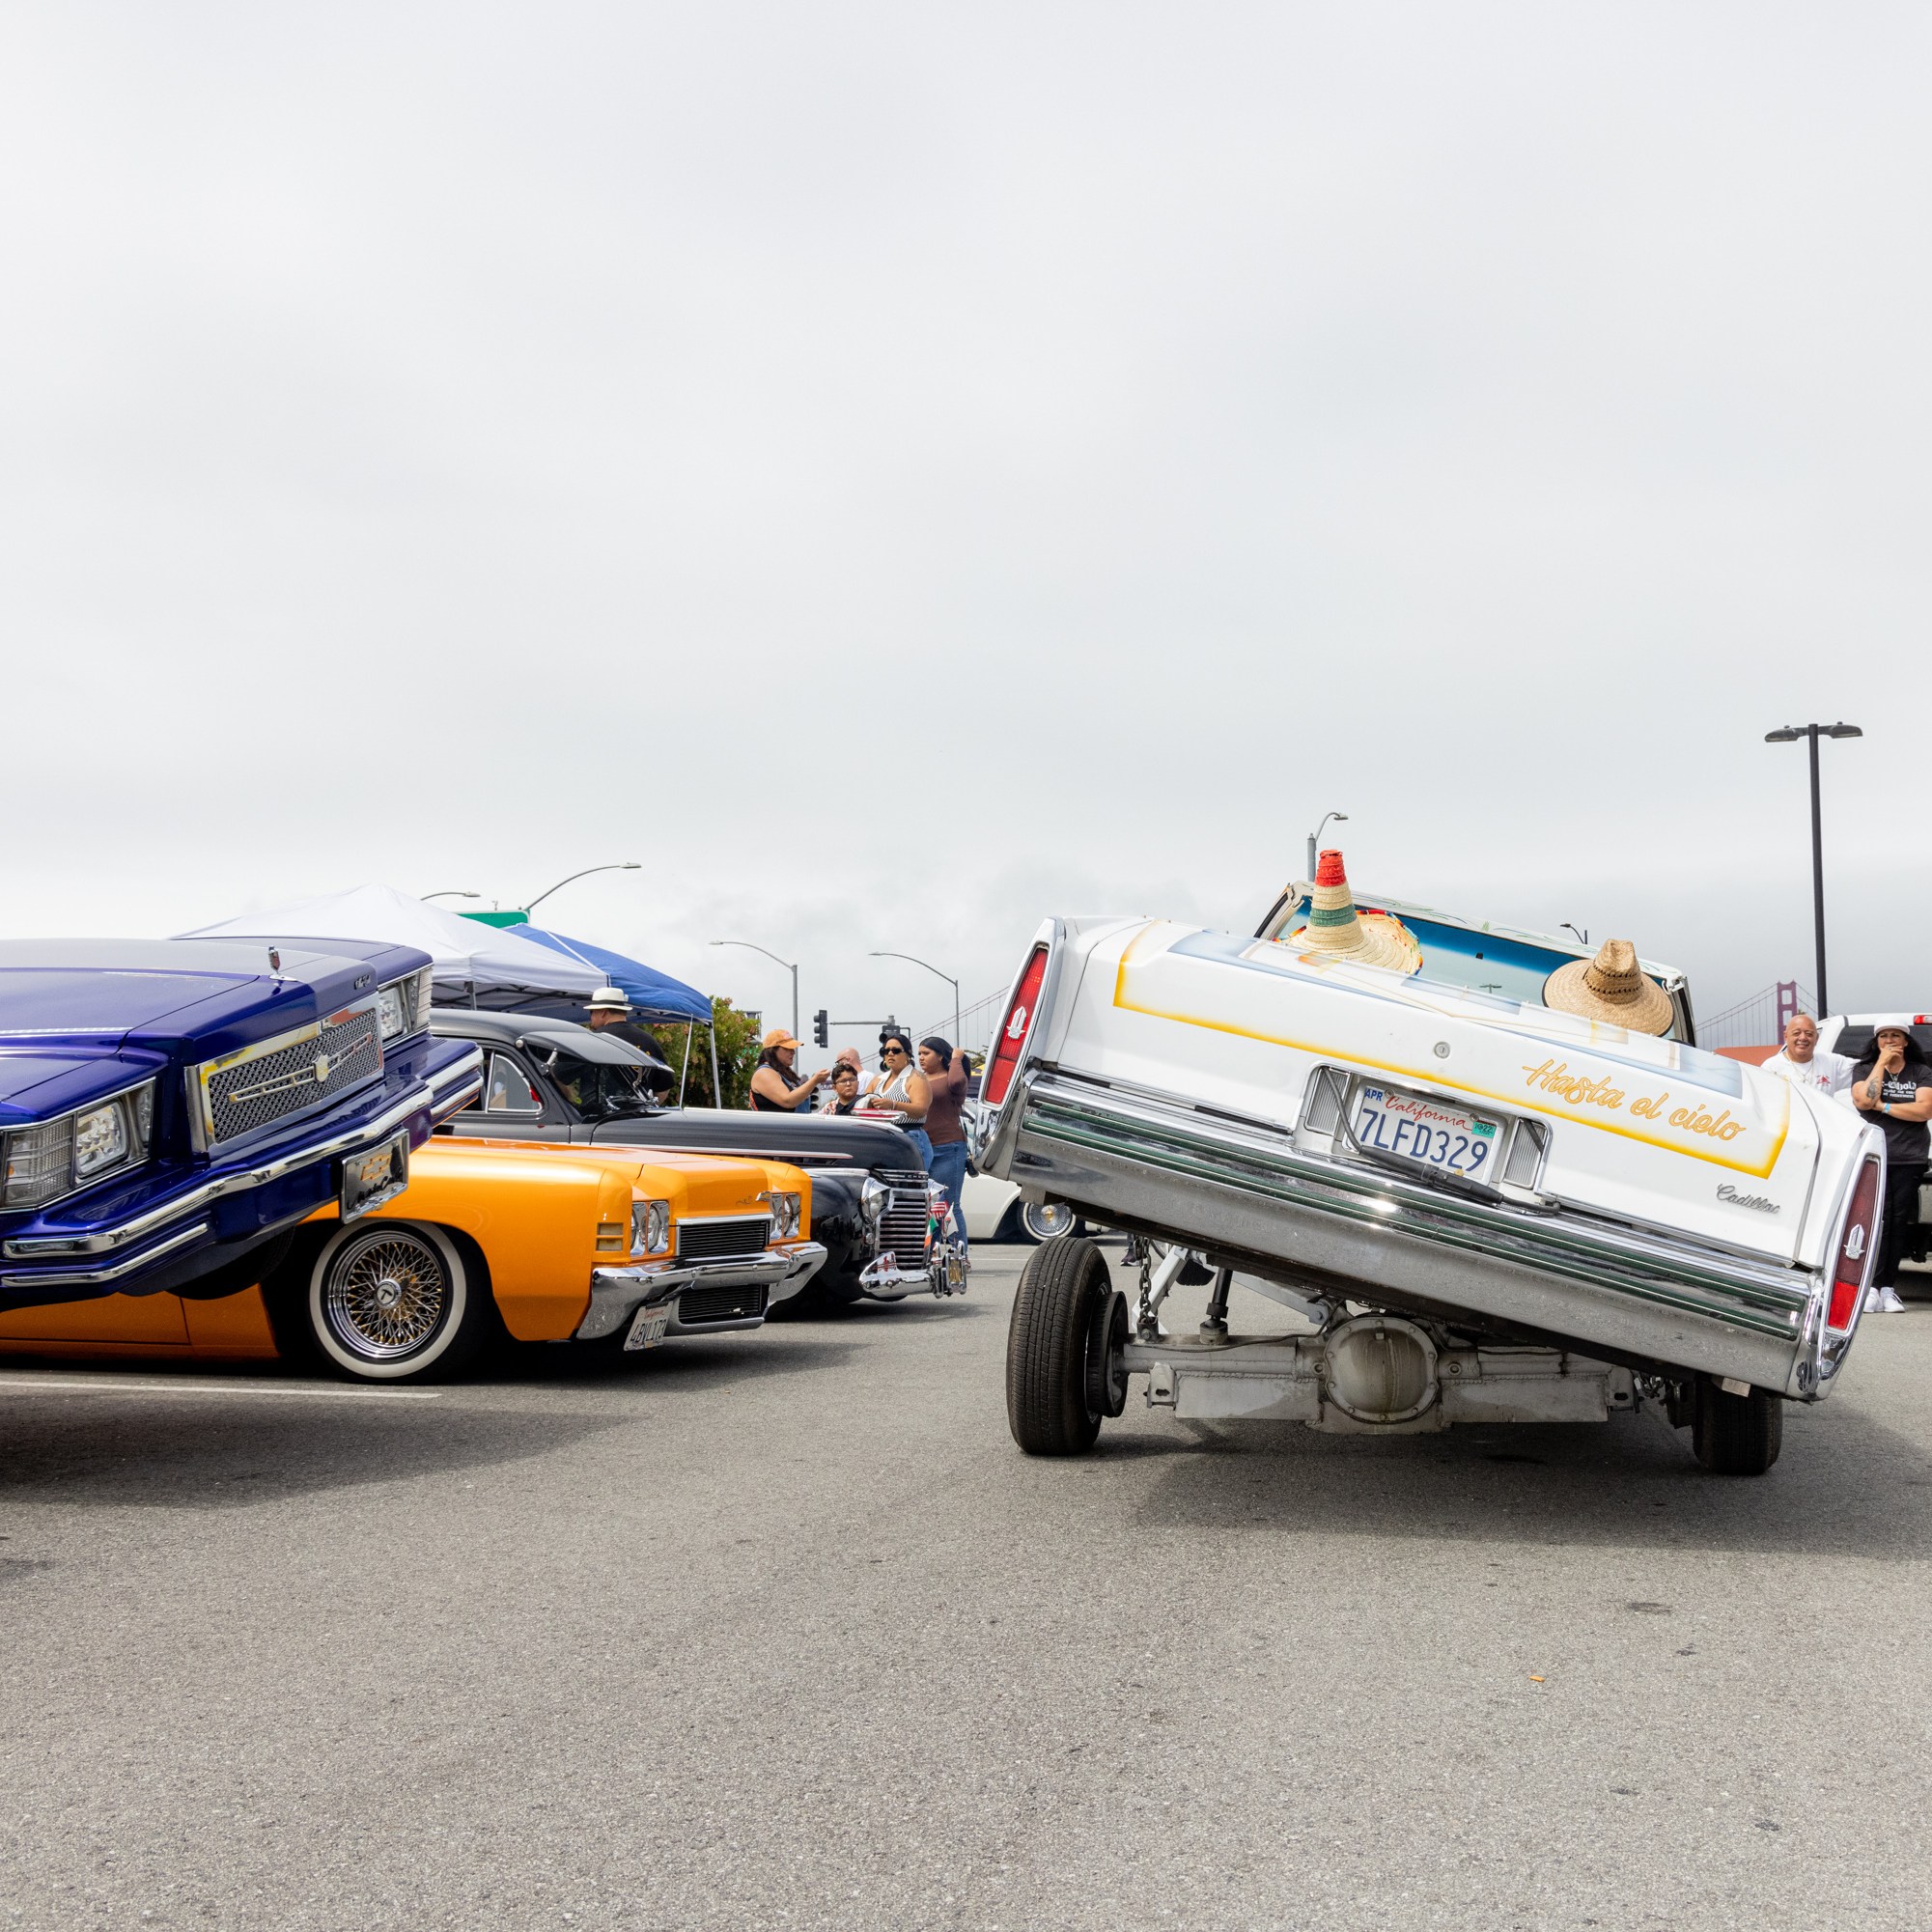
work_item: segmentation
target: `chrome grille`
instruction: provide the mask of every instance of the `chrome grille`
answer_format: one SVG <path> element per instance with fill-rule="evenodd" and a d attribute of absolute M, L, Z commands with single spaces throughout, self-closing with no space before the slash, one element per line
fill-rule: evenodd
<path fill-rule="evenodd" d="M 754 1256 L 763 1252 L 770 1242 L 770 1217 L 762 1215 L 711 1220 L 679 1221 L 676 1231 L 676 1253 L 678 1260 L 702 1260 Z"/>
<path fill-rule="evenodd" d="M 763 1284 L 687 1289 L 678 1299 L 676 1320 L 682 1328 L 705 1323 L 746 1320 L 762 1317 L 766 1311 L 768 1290 Z"/>
<path fill-rule="evenodd" d="M 924 1264 L 930 1222 L 926 1171 L 920 1170 L 876 1170 L 878 1178 L 892 1188 L 891 1197 L 884 1205 L 879 1220 L 879 1251 L 892 1253 L 901 1268 L 916 1268 Z"/>
<path fill-rule="evenodd" d="M 220 1061 L 207 1063 L 194 1070 L 206 1139 L 216 1146 L 327 1102 L 380 1074 L 383 1062 L 379 1026 L 373 1000 Z"/>

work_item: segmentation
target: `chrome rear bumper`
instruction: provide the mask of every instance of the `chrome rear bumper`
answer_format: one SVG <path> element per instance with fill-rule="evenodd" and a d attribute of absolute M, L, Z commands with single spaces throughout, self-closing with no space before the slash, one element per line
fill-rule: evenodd
<path fill-rule="evenodd" d="M 1579 1216 L 1466 1199 L 1386 1172 L 1298 1151 L 1280 1130 L 1206 1113 L 1178 1099 L 1128 1091 L 1071 1074 L 1030 1070 L 1005 1106 L 978 1164 L 1022 1186 L 1106 1221 L 1226 1257 L 1231 1264 L 1286 1285 L 1456 1321 L 1458 1314 L 1611 1359 L 1725 1376 L 1804 1400 L 1824 1394 L 1845 1344 L 1822 1350 L 1824 1287 L 1816 1275 Z"/>

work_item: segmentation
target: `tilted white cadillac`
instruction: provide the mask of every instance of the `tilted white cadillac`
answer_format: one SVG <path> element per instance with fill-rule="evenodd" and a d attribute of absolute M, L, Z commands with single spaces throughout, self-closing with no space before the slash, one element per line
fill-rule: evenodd
<path fill-rule="evenodd" d="M 1883 1143 L 1851 1110 L 1730 1059 L 1470 985 L 1455 967 L 1389 970 L 1270 937 L 1241 938 L 1140 917 L 1048 920 L 1018 976 L 987 1067 L 978 1165 L 1042 1199 L 1143 1239 L 1139 1305 L 1131 1308 L 1090 1240 L 1056 1241 L 1036 1250 L 1022 1277 L 1009 1339 L 1008 1407 L 1015 1439 L 1032 1454 L 1079 1453 L 1124 1406 L 1130 1375 L 1145 1374 L 1147 1399 L 1184 1416 L 1282 1418 L 1346 1431 L 1425 1431 L 1458 1422 L 1593 1420 L 1655 1400 L 1692 1432 L 1698 1459 L 1720 1472 L 1762 1473 L 1778 1456 L 1784 1400 L 1815 1401 L 1829 1391 L 1853 1340 L 1877 1243 Z M 1308 1320 L 1312 1331 L 1230 1338 L 1224 1314 L 1232 1270 Z M 1164 1296 L 1189 1265 L 1217 1271 L 1208 1320 L 1197 1335 L 1167 1333 L 1159 1317 Z"/>

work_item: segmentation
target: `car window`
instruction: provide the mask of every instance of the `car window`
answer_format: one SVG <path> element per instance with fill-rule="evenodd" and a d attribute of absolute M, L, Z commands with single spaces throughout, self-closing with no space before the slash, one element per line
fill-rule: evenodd
<path fill-rule="evenodd" d="M 648 1082 L 649 1067 L 641 1065 L 592 1062 L 561 1050 L 550 1052 L 542 1063 L 566 1102 L 588 1119 L 602 1119 L 621 1114 L 657 1111 Z"/>
<path fill-rule="evenodd" d="M 541 1115 L 544 1104 L 525 1071 L 513 1056 L 503 1052 L 492 1052 L 490 1057 L 490 1070 L 483 1105 L 489 1112 L 526 1115 Z"/>

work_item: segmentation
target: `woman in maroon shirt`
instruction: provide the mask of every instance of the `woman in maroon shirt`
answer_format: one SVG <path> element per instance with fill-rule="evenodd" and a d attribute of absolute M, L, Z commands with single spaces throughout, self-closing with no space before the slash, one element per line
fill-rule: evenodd
<path fill-rule="evenodd" d="M 944 1186 L 953 1209 L 955 1236 L 963 1252 L 967 1245 L 962 1195 L 967 1154 L 961 1114 L 968 1084 L 966 1053 L 956 1050 L 940 1036 L 931 1036 L 920 1043 L 918 1062 L 930 1094 L 924 1125 L 932 1149 L 928 1166 L 933 1179 Z"/>

